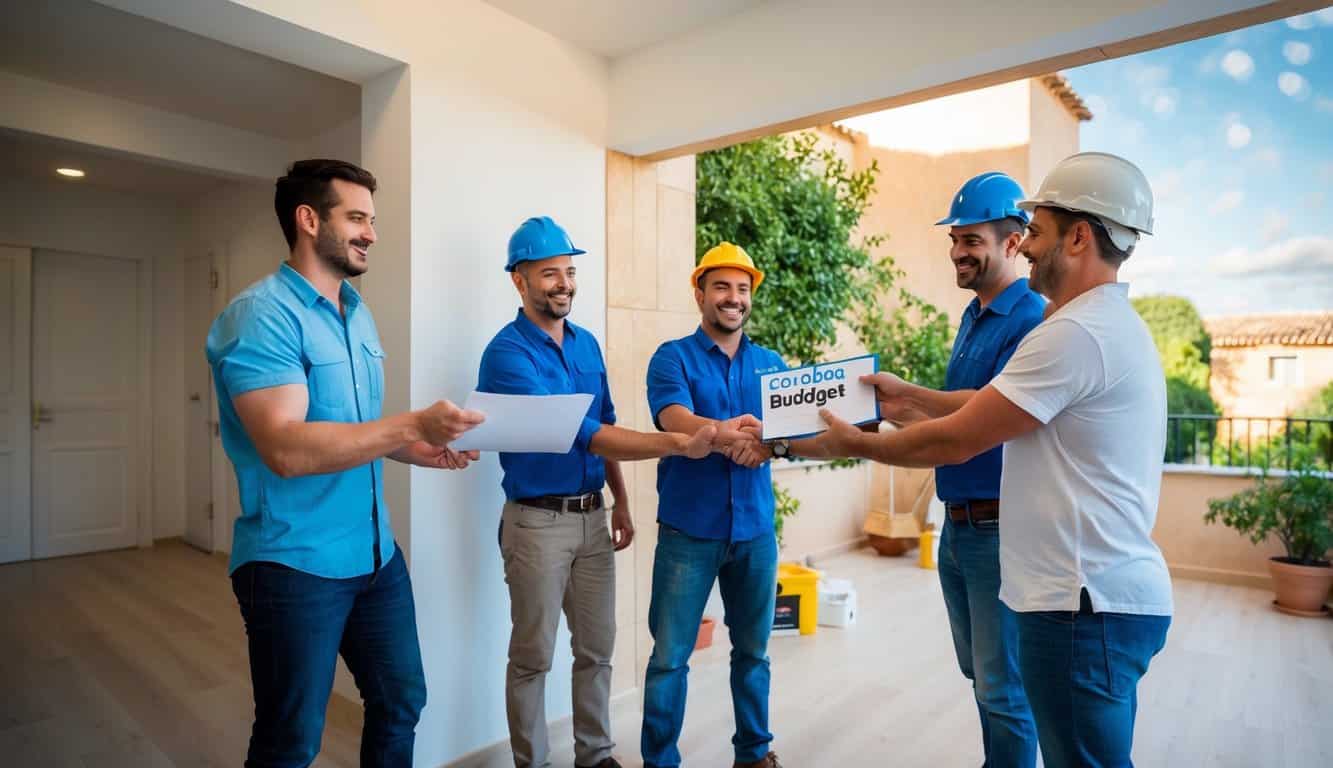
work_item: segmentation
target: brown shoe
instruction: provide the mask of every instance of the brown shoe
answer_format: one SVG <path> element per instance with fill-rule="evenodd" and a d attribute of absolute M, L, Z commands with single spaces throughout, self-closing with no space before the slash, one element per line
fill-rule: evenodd
<path fill-rule="evenodd" d="M 587 768 L 623 768 L 618 761 L 611 757 L 607 757 L 595 765 L 586 767 Z M 574 768 L 585 768 L 577 765 Z"/>
<path fill-rule="evenodd" d="M 749 762 L 735 762 L 732 768 L 782 768 L 782 767 L 775 752 L 770 751 L 765 757 L 757 761 Z"/>

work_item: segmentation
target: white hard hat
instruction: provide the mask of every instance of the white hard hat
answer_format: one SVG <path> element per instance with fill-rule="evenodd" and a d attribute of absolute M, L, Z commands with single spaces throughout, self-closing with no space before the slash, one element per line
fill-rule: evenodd
<path fill-rule="evenodd" d="M 1139 168 L 1124 158 L 1107 153 L 1083 152 L 1064 159 L 1047 175 L 1033 197 L 1019 202 L 1018 207 L 1029 212 L 1044 206 L 1091 214 L 1099 219 L 1118 248 L 1125 250 L 1134 245 L 1140 234 L 1152 234 L 1153 195 L 1147 178 Z"/>

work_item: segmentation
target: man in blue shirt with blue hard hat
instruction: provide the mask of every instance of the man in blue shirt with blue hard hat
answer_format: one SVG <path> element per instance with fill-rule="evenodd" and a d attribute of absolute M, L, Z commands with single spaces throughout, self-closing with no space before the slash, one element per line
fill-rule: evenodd
<path fill-rule="evenodd" d="M 985 766 L 1034 766 L 1038 745 L 1033 719 L 1018 671 L 1017 616 L 1000 601 L 999 502 L 1003 447 L 997 446 L 964 463 L 936 468 L 936 490 L 947 512 L 941 537 L 938 568 L 959 667 L 973 685 L 981 723 Z M 944 390 L 936 391 L 910 384 L 886 372 L 874 376 L 885 418 L 900 424 L 949 414 L 1001 372 L 1021 340 L 1042 320 L 1045 303 L 1015 271 L 1015 263 L 1029 215 L 1017 206 L 1024 197 L 1020 184 L 1004 173 L 988 172 L 968 180 L 953 199 L 949 215 L 936 224 L 949 227 L 950 255 L 958 286 L 977 293 L 963 313 L 948 366 Z"/>
<path fill-rule="evenodd" d="M 615 629 L 614 552 L 629 546 L 635 533 L 619 461 L 674 456 L 706 457 L 717 443 L 751 440 L 750 436 L 708 425 L 689 432 L 647 434 L 614 426 L 616 419 L 600 345 L 589 331 L 567 320 L 578 285 L 572 257 L 586 252 L 575 247 L 566 231 L 547 216 L 527 219 L 510 238 L 506 268 L 523 303 L 514 321 L 505 326 L 488 345 L 481 360 L 478 389 L 485 392 L 528 395 L 590 394 L 594 397 L 569 453 L 500 453 L 505 502 L 500 529 L 500 544 L 511 601 L 512 630 L 506 676 L 506 703 L 511 745 L 516 768 L 544 768 L 550 765 L 544 686 L 552 662 L 559 617 L 563 608 L 572 637 L 573 665 L 573 723 L 576 765 L 582 768 L 620 768 L 612 753 L 609 701 Z M 609 531 L 602 489 L 608 484 L 615 500 Z"/>
<path fill-rule="evenodd" d="M 275 209 L 291 254 L 277 272 L 242 291 L 213 323 L 206 347 L 218 396 L 221 440 L 236 473 L 242 513 L 234 525 L 231 580 L 246 626 L 256 714 L 245 765 L 249 768 L 308 767 L 318 753 L 338 655 L 343 656 L 365 703 L 360 765 L 411 767 L 415 730 L 426 694 L 411 585 L 403 554 L 394 541 L 383 491 L 383 458 L 425 467 L 461 469 L 478 456 L 445 447 L 483 417 L 442 400 L 424 410 L 383 417 L 384 355 L 374 320 L 347 278 L 365 273 L 374 241 L 374 176 L 353 164 L 334 160 L 297 161 L 276 184 Z"/>

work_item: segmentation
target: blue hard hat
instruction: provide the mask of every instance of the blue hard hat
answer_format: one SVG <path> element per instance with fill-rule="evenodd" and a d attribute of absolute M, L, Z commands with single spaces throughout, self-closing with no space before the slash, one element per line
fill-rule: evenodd
<path fill-rule="evenodd" d="M 567 232 L 549 217 L 543 216 L 530 218 L 523 222 L 510 238 L 508 245 L 508 260 L 505 267 L 506 271 L 512 272 L 519 263 L 540 260 L 556 256 L 585 254 L 586 251 L 576 248 Z"/>
<path fill-rule="evenodd" d="M 987 172 L 969 179 L 954 197 L 948 215 L 936 225 L 964 226 L 1013 217 L 1020 220 L 1026 225 L 1030 221 L 1029 214 L 1018 207 L 1018 203 L 1025 198 L 1022 188 L 1012 177 L 1000 172 Z"/>

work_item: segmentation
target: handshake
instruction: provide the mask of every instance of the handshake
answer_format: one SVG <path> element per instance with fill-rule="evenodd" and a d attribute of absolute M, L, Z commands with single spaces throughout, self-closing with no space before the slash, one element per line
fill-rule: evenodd
<path fill-rule="evenodd" d="M 768 446 L 762 442 L 762 422 L 751 414 L 744 414 L 737 417 L 704 425 L 688 437 L 679 454 L 694 459 L 703 458 L 715 452 L 742 466 L 756 468 L 773 457 Z"/>

